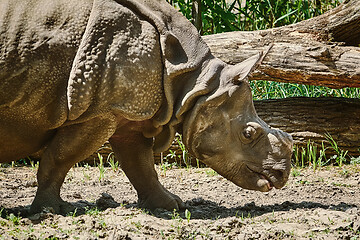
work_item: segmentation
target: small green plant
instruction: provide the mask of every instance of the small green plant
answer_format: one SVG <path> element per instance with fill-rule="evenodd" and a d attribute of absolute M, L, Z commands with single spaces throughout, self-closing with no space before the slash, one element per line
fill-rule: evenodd
<path fill-rule="evenodd" d="M 104 219 L 100 219 L 99 221 L 99 225 L 100 225 L 102 229 L 105 229 L 107 225 Z"/>
<path fill-rule="evenodd" d="M 352 174 L 345 168 L 343 168 L 340 173 L 342 176 L 346 178 L 350 176 Z"/>
<path fill-rule="evenodd" d="M 242 222 L 243 221 L 248 217 L 251 218 L 251 214 L 249 212 L 247 216 L 244 216 L 244 211 L 243 213 L 242 211 L 240 216 L 239 211 L 236 211 L 235 213 L 235 217 L 240 218 Z"/>
<path fill-rule="evenodd" d="M 306 152 L 304 147 L 300 148 L 302 149 L 301 154 L 301 167 L 304 168 L 305 166 Z"/>
<path fill-rule="evenodd" d="M 182 136 L 179 134 L 176 135 L 176 140 L 181 150 L 182 154 L 182 159 L 186 167 L 186 168 L 190 168 L 191 166 L 191 160 L 189 156 L 189 154 L 182 140 Z"/>
<path fill-rule="evenodd" d="M 91 208 L 85 207 L 85 214 L 88 215 L 92 216 L 96 216 L 100 214 L 100 210 L 96 207 L 95 208 Z"/>
<path fill-rule="evenodd" d="M 39 166 L 39 161 L 36 162 L 36 163 L 29 157 L 26 158 L 29 160 L 31 167 L 33 170 L 37 170 Z"/>
<path fill-rule="evenodd" d="M 328 164 L 330 160 L 327 160 L 326 157 L 326 150 L 329 149 L 324 146 L 324 142 L 322 140 L 322 149 L 320 149 L 319 154 L 319 161 L 318 159 L 319 165 L 320 167 L 324 166 Z M 322 161 L 323 160 L 325 161 Z"/>
<path fill-rule="evenodd" d="M 103 157 L 102 155 L 98 153 L 99 163 L 98 167 L 100 175 L 99 176 L 99 181 L 103 181 L 101 180 L 105 178 L 105 171 L 106 171 L 104 166 Z"/>
<path fill-rule="evenodd" d="M 219 175 L 218 174 L 215 170 L 211 169 L 205 171 L 206 175 L 210 177 L 215 176 Z"/>
<path fill-rule="evenodd" d="M 303 168 L 307 162 L 311 167 L 312 167 L 314 171 L 318 168 L 319 168 L 325 165 L 328 161 L 326 161 L 326 149 L 323 142 L 322 143 L 321 147 L 322 147 L 318 152 L 318 148 L 317 145 L 309 140 L 307 143 L 306 149 L 302 147 L 302 157 L 301 155 L 302 161 L 302 166 Z"/>
<path fill-rule="evenodd" d="M 292 168 L 291 175 L 294 177 L 300 176 L 301 172 L 300 170 L 296 168 Z"/>
<path fill-rule="evenodd" d="M 82 167 L 87 170 L 88 170 L 92 167 L 87 163 L 84 163 L 86 164 Z"/>
<path fill-rule="evenodd" d="M 310 165 L 312 165 L 314 170 L 316 170 L 317 164 L 317 155 L 316 157 L 317 151 L 317 146 L 311 143 L 310 140 L 309 140 L 307 144 L 307 158 Z"/>
<path fill-rule="evenodd" d="M 114 172 L 117 172 L 119 169 L 119 162 L 114 160 L 116 159 L 115 158 L 112 152 L 108 155 L 107 160 L 107 161 L 110 165 L 110 166 Z"/>
<path fill-rule="evenodd" d="M 326 138 L 329 142 L 334 150 L 337 154 L 332 156 L 331 159 L 335 160 L 339 167 L 341 167 L 344 162 L 346 162 L 346 158 L 348 151 L 344 151 L 338 147 L 337 143 L 336 142 L 332 137 L 330 134 L 326 133 L 325 136 Z"/>
<path fill-rule="evenodd" d="M 76 217 L 77 209 L 76 207 L 75 210 L 72 212 L 70 212 L 65 216 L 74 217 L 72 218 Z"/>
<path fill-rule="evenodd" d="M 72 224 L 75 225 L 79 223 L 79 220 L 76 219 L 77 212 L 77 208 L 74 208 L 76 209 L 72 212 L 69 212 L 67 215 L 67 216 L 72 218 Z"/>
<path fill-rule="evenodd" d="M 176 157 L 177 159 L 176 152 L 170 149 L 169 148 L 169 153 L 164 157 L 161 158 L 161 166 L 163 166 L 162 171 L 163 170 L 164 170 L 163 168 L 165 168 L 165 172 L 164 173 L 166 176 L 166 170 L 168 170 L 169 164 L 169 162 L 176 162 Z"/>
<path fill-rule="evenodd" d="M 86 168 L 83 168 L 82 170 L 84 178 L 87 180 L 90 180 L 91 179 L 90 175 L 86 173 Z"/>
<path fill-rule="evenodd" d="M 182 217 L 181 219 L 180 215 L 176 209 L 174 209 L 172 215 L 172 220 L 175 220 L 181 222 L 182 221 Z"/>
<path fill-rule="evenodd" d="M 167 154 L 167 157 L 166 155 L 165 160 L 172 159 L 176 159 L 176 152 L 171 150 L 170 148 L 169 150 L 169 154 Z"/>
<path fill-rule="evenodd" d="M 160 230 L 160 234 L 162 238 L 162 239 L 166 239 L 166 235 L 165 235 L 163 230 Z M 172 239 L 170 237 L 167 239 Z"/>
<path fill-rule="evenodd" d="M 308 184 L 310 183 L 306 180 L 299 179 L 301 180 L 297 181 L 297 183 L 303 185 Z"/>
<path fill-rule="evenodd" d="M 171 164 L 166 161 L 162 163 L 160 167 L 160 168 L 162 171 L 165 177 L 166 175 L 167 170 L 169 170 L 173 168 L 175 165 L 176 167 L 176 162 L 171 163 Z"/>
<path fill-rule="evenodd" d="M 10 215 L 6 218 L 13 223 L 15 225 L 19 225 L 21 218 L 20 216 L 16 216 L 12 213 L 10 213 Z"/>
<path fill-rule="evenodd" d="M 181 236 L 182 234 L 182 223 L 183 219 L 181 218 L 179 213 L 178 213 L 176 209 L 173 210 L 172 219 L 174 222 L 174 223 L 170 225 L 174 228 L 175 228 L 175 231 L 180 239 Z"/>
<path fill-rule="evenodd" d="M 196 159 L 196 162 L 197 168 L 200 168 L 200 161 L 197 157 Z"/>
<path fill-rule="evenodd" d="M 187 220 L 188 224 L 190 222 L 191 214 L 191 213 L 187 208 L 185 211 L 185 216 Z"/>
<path fill-rule="evenodd" d="M 142 226 L 143 227 L 140 221 L 134 222 L 132 220 L 131 224 L 132 224 L 138 229 L 136 230 L 141 230 Z"/>

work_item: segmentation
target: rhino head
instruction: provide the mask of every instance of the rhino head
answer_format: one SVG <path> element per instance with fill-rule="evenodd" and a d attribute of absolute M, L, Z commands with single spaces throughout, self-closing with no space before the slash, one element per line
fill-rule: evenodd
<path fill-rule="evenodd" d="M 254 107 L 250 85 L 247 79 L 248 75 L 262 58 L 261 53 L 235 66 L 225 65 L 216 77 L 219 85 L 216 90 L 199 98 L 192 109 L 184 117 L 183 129 L 184 141 L 190 152 L 220 174 L 242 188 L 263 191 L 270 191 L 273 187 L 280 188 L 284 186 L 288 178 L 291 166 L 290 162 L 293 144 L 292 137 L 283 131 L 270 128 L 257 114 Z"/>

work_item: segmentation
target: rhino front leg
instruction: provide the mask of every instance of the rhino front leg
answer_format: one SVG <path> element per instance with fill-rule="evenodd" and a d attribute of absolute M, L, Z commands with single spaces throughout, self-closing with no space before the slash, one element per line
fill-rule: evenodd
<path fill-rule="evenodd" d="M 64 181 L 66 174 L 74 164 L 86 158 L 94 152 L 107 140 L 108 140 L 115 131 L 116 127 L 115 121 L 108 118 L 96 118 L 86 122 L 59 128 L 56 134 L 45 151 L 41 159 L 37 175 L 38 187 L 36 195 L 30 209 L 30 213 L 41 212 L 44 207 L 50 207 L 57 213 L 63 214 L 74 210 L 74 207 L 69 203 L 62 200 L 60 196 L 60 188 Z"/>
<path fill-rule="evenodd" d="M 184 208 L 185 206 L 181 199 L 176 195 L 171 193 L 162 186 L 158 179 L 158 177 L 154 167 L 154 162 L 152 146 L 153 146 L 153 140 L 149 138 L 145 138 L 141 132 L 131 132 L 126 134 L 115 135 L 110 139 L 110 143 L 115 153 L 116 158 L 120 163 L 121 167 L 137 191 L 138 197 L 138 203 L 140 207 L 150 209 L 163 208 L 169 210 Z"/>

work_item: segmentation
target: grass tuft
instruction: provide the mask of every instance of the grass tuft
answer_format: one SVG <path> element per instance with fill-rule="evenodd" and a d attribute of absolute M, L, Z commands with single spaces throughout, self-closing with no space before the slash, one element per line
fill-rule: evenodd
<path fill-rule="evenodd" d="M 302 147 L 294 146 L 292 165 L 296 167 L 304 168 L 305 167 L 311 167 L 315 170 L 324 166 L 330 165 L 330 164 L 341 167 L 345 164 L 360 164 L 360 157 L 352 157 L 348 155 L 348 151 L 341 149 L 335 141 L 330 134 L 325 134 L 326 140 L 322 142 L 321 148 L 318 152 L 318 146 L 314 143 L 309 140 L 306 147 Z M 325 148 L 325 141 L 330 146 Z M 360 148 L 359 151 L 360 154 Z"/>

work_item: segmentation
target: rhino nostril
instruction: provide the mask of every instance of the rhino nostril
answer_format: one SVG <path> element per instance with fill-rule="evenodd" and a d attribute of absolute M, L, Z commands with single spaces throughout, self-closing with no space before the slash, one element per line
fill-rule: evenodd
<path fill-rule="evenodd" d="M 282 170 L 275 170 L 274 169 L 273 174 L 277 179 L 282 179 L 284 176 L 284 171 Z"/>

